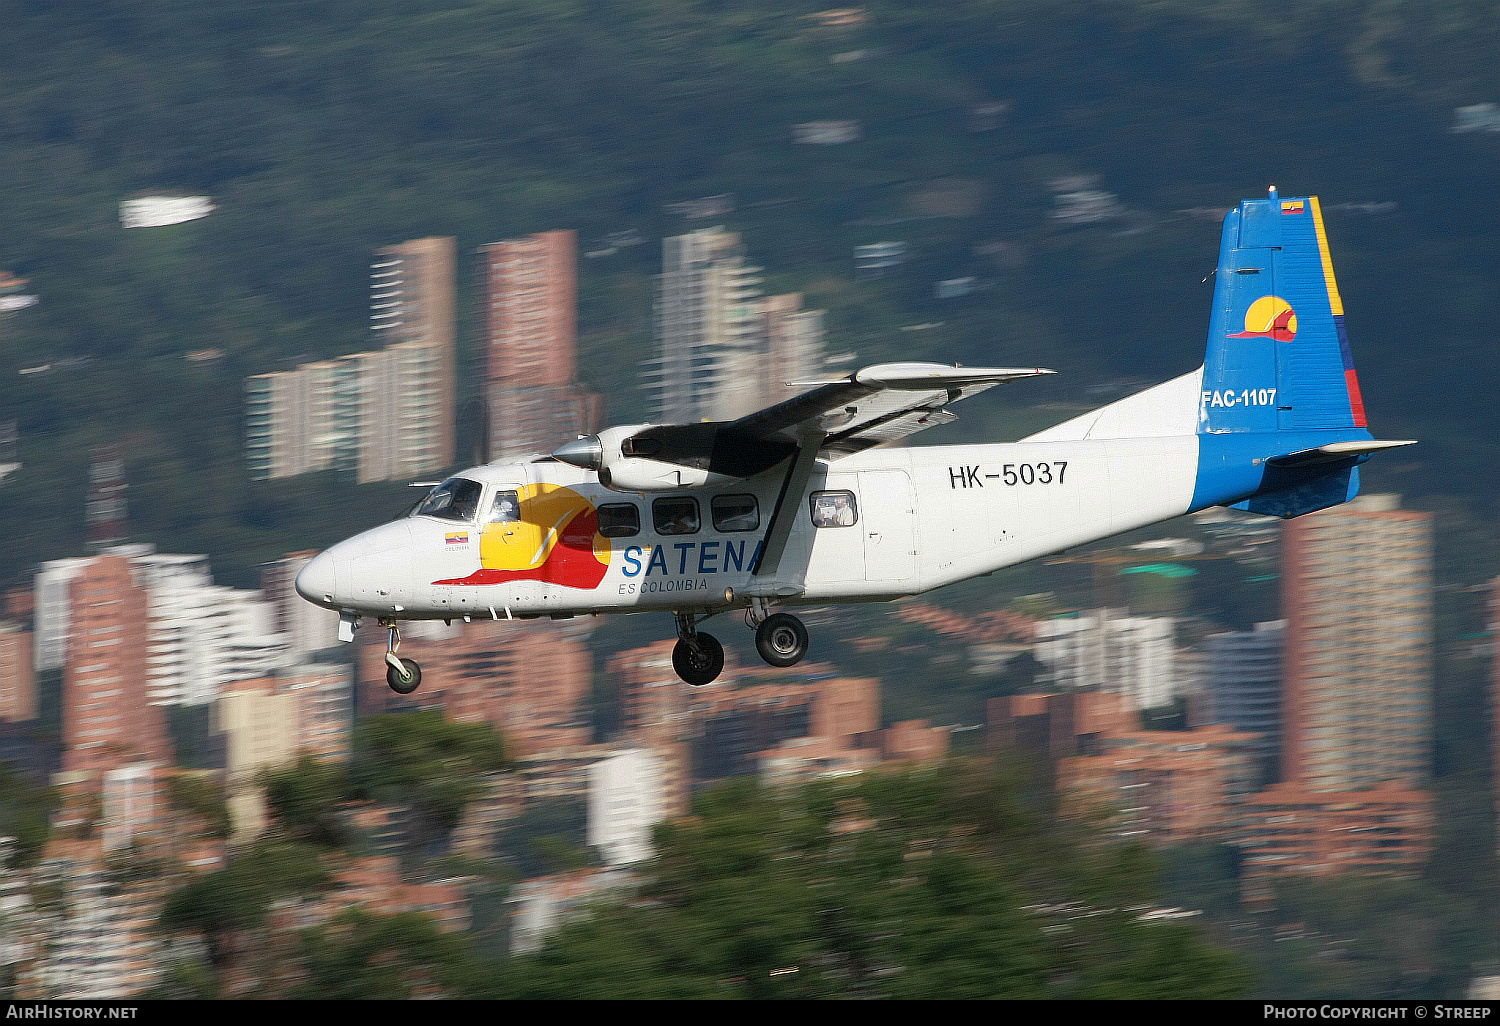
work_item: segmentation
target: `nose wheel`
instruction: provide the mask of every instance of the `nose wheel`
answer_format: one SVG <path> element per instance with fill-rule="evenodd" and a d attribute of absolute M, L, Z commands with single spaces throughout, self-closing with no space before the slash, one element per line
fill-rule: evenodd
<path fill-rule="evenodd" d="M 419 687 L 422 678 L 420 666 L 413 660 L 400 657 L 397 653 L 400 646 L 400 633 L 399 628 L 394 621 L 382 621 L 382 625 L 388 629 L 388 650 L 385 656 L 387 666 L 386 675 L 388 686 L 398 694 L 405 695 L 412 693 Z"/>
<path fill-rule="evenodd" d="M 756 627 L 756 647 L 763 660 L 770 665 L 777 667 L 789 667 L 800 661 L 806 654 L 809 643 L 808 632 L 800 619 L 788 613 L 777 613 L 769 616 Z"/>

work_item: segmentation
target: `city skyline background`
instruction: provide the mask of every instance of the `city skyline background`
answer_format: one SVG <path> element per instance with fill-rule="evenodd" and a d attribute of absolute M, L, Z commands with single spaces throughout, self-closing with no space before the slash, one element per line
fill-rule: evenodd
<path fill-rule="evenodd" d="M 10 104 L 0 124 L 0 375 L 13 384 L 0 408 L 1 747 L 15 774 L 0 789 L 20 860 L 51 836 L 45 859 L 0 879 L 0 913 L 40 932 L 0 938 L 3 960 L 41 988 L 145 986 L 163 978 L 158 924 L 169 879 L 303 881 L 281 842 L 334 841 L 337 883 L 277 897 L 254 936 L 266 952 L 352 907 L 417 913 L 500 954 L 541 942 L 558 916 L 633 885 L 592 852 L 639 853 L 640 820 L 692 793 L 697 775 L 858 771 L 826 828 L 841 853 L 892 834 L 876 808 L 898 779 L 870 767 L 1025 751 L 1074 814 L 1107 799 L 1095 838 L 1171 838 L 1156 854 L 1183 923 L 1252 959 L 1260 981 L 1354 995 L 1460 995 L 1494 963 L 1496 682 L 1493 656 L 1500 429 L 1489 412 L 1497 254 L 1500 26 L 1487 10 L 1370 1 L 1284 11 L 1163 3 L 815 7 L 513 9 L 422 1 L 388 7 L 7 9 L 6 34 L 29 58 L 2 71 Z M 482 248 L 568 234 L 574 301 L 516 308 L 571 321 L 573 374 L 556 377 L 548 435 L 657 418 L 668 378 L 660 324 L 721 310 L 724 331 L 698 334 L 673 392 L 724 415 L 786 386 L 743 373 L 758 354 L 820 353 L 821 375 L 893 358 L 1059 368 L 1026 392 L 988 398 L 923 444 L 1017 437 L 1197 365 L 1223 208 L 1276 184 L 1284 195 L 1321 195 L 1364 399 L 1380 434 L 1422 443 L 1363 468 L 1366 495 L 1402 498 L 1330 532 L 1332 549 L 1222 510 L 899 605 L 822 611 L 807 674 L 786 680 L 732 664 L 722 693 L 678 700 L 637 618 L 539 627 L 535 637 L 411 631 L 453 682 L 388 716 L 358 714 L 393 700 L 349 649 L 328 662 L 326 615 L 285 602 L 298 559 L 408 507 L 406 481 L 497 453 L 525 404 L 496 368 L 526 359 L 496 327 Z M 296 775 L 310 792 L 347 767 L 339 814 L 294 821 L 265 815 L 260 767 L 346 744 L 350 751 Z M 913 949 L 872 962 L 821 950 L 821 971 L 852 993 L 902 994 Z M 367 768 L 425 740 L 471 752 L 474 773 L 454 777 L 439 758 L 395 786 Z M 530 882 L 506 895 L 453 881 L 443 849 L 483 861 L 499 849 Z M 176 955 L 253 978 L 233 941 L 177 920 Z M 668 289 L 667 239 L 725 237 L 692 271 L 719 291 Z M 981 872 L 1056 910 L 1077 897 L 1015 882 L 1010 834 Z M 701 791 L 708 835 L 761 800 L 731 786 L 731 801 Z M 1329 660 L 1403 674 L 1378 695 L 1326 668 Z M 494 723 L 516 735 L 518 765 L 496 770 L 484 746 Z M 987 837 L 978 823 L 926 821 L 902 839 Z M 492 700 L 522 695 L 520 652 L 544 680 L 533 709 Z M 1309 671 L 1282 718 L 1283 650 Z M 838 863 L 774 894 L 812 893 L 853 866 Z M 57 783 L 50 835 L 36 828 L 42 781 Z M 1043 936 L 1099 937 L 1055 910 Z M 615 751 L 615 741 L 677 730 L 677 741 Z M 478 790 L 455 825 L 441 796 Z M 1390 566 L 1348 564 L 1367 538 Z M 1234 807 L 1238 841 L 1221 844 L 1222 803 Z M 862 936 L 843 920 L 797 937 Z M 76 598 L 85 635 L 56 627 Z M 1317 561 L 1337 572 L 1287 591 Z M 318 427 L 273 433 L 295 411 Z M 1338 867 L 1381 870 L 1368 889 Z M 398 249 L 440 239 L 447 257 Z M 774 978 L 790 995 L 815 972 Z M 1375 748 L 1345 744 L 1368 721 Z M 184 767 L 158 762 L 161 733 Z M 904 865 L 942 864 L 914 846 Z M 407 451 L 358 442 L 409 437 Z M 738 963 L 713 980 L 755 977 Z"/>

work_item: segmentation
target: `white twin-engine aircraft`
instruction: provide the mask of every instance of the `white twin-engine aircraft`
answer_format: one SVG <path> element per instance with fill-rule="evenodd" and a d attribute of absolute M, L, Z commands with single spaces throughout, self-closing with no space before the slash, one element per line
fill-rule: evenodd
<path fill-rule="evenodd" d="M 777 607 L 905 597 L 1217 504 L 1286 518 L 1342 503 L 1358 493 L 1358 465 L 1376 451 L 1410 442 L 1373 440 L 1367 428 L 1317 198 L 1280 198 L 1273 187 L 1268 199 L 1247 200 L 1225 218 L 1205 363 L 1197 370 L 1013 443 L 877 448 L 953 418 L 951 404 L 998 384 L 1052 372 L 1038 368 L 968 368 L 904 362 L 867 367 L 736 421 L 616 427 L 566 443 L 548 457 L 468 469 L 434 487 L 408 516 L 337 544 L 308 562 L 295 584 L 304 599 L 340 612 L 339 640 L 351 641 L 360 617 L 371 616 L 389 630 L 387 683 L 403 695 L 420 685 L 420 667 L 398 655 L 401 619 L 502 619 L 663 610 L 676 618 L 674 668 L 688 684 L 706 685 L 723 669 L 723 647 L 698 624 L 719 613 L 745 609 L 761 656 L 773 666 L 792 666 L 805 656 L 809 637 L 801 620 Z"/>

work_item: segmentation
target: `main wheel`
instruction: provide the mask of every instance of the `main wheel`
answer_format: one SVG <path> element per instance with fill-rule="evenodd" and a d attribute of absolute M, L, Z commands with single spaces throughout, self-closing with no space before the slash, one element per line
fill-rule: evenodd
<path fill-rule="evenodd" d="M 412 693 L 419 687 L 422 677 L 420 666 L 412 659 L 399 658 L 405 673 L 399 673 L 393 665 L 387 664 L 387 682 L 389 687 L 398 694 L 405 695 Z"/>
<path fill-rule="evenodd" d="M 756 630 L 756 647 L 765 662 L 775 667 L 789 667 L 800 661 L 806 654 L 809 643 L 808 633 L 802 622 L 795 616 L 785 613 L 776 613 L 766 618 Z"/>
<path fill-rule="evenodd" d="M 720 642 L 712 635 L 698 631 L 693 642 L 679 640 L 674 648 L 672 658 L 674 669 L 682 680 L 694 686 L 707 685 L 720 674 L 724 665 L 724 651 Z"/>

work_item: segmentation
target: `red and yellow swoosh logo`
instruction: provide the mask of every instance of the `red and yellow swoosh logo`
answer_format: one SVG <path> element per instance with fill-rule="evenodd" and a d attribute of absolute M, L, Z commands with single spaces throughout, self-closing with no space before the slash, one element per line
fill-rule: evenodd
<path fill-rule="evenodd" d="M 440 585 L 488 585 L 514 580 L 534 580 L 587 590 L 599 586 L 608 568 L 612 552 L 610 541 L 598 533 L 597 509 L 584 497 L 570 488 L 547 483 L 520 488 L 521 521 L 486 524 L 480 538 L 480 569 L 466 577 L 434 581 Z"/>
<path fill-rule="evenodd" d="M 1295 336 L 1297 329 L 1297 316 L 1289 303 L 1280 297 L 1268 295 L 1255 300 L 1246 311 L 1244 332 L 1228 334 L 1228 338 L 1244 338 L 1261 337 L 1290 342 Z"/>

